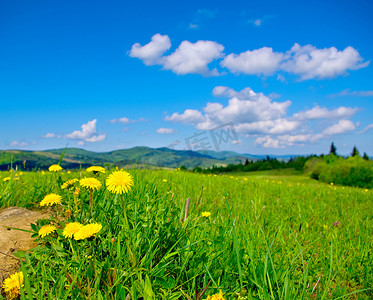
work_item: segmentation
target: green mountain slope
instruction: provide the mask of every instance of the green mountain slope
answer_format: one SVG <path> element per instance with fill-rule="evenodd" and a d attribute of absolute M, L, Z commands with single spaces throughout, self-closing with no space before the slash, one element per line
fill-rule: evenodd
<path fill-rule="evenodd" d="M 95 152 L 77 148 L 67 148 L 61 164 L 64 169 L 84 168 L 91 165 L 113 166 L 140 165 L 176 168 L 183 165 L 188 168 L 193 168 L 198 166 L 203 168 L 215 165 L 226 165 L 231 163 L 235 164 L 245 161 L 245 159 L 255 160 L 262 157 L 252 155 L 240 154 L 229 151 L 220 152 L 208 151 L 194 151 L 174 150 L 167 148 L 134 147 L 134 148 L 119 150 L 108 152 Z M 14 150 L 0 151 L 0 170 L 8 170 L 11 166 L 29 170 L 36 169 L 47 169 L 50 165 L 58 162 L 61 155 L 65 149 L 53 149 L 42 151 L 26 151 Z"/>

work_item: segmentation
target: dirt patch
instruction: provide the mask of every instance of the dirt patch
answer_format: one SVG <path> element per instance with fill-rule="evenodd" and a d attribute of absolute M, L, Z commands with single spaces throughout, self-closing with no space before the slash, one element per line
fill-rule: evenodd
<path fill-rule="evenodd" d="M 31 230 L 30 224 L 35 222 L 39 219 L 50 217 L 48 213 L 28 210 L 24 208 L 14 207 L 10 207 L 0 211 L 0 287 L 3 280 L 16 271 L 19 270 L 19 261 L 12 255 L 19 250 L 26 251 L 36 246 L 36 244 L 31 237 L 31 233 L 7 228 L 10 227 L 27 230 Z"/>

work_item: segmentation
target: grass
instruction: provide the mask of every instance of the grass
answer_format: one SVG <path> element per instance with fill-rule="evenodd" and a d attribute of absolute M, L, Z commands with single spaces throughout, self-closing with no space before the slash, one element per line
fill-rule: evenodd
<path fill-rule="evenodd" d="M 47 294 L 49 299 L 123 299 L 128 295 L 133 299 L 204 299 L 222 289 L 225 299 L 371 299 L 373 295 L 372 284 L 373 280 L 372 237 L 373 220 L 371 212 L 372 190 L 328 185 L 316 182 L 294 171 L 233 174 L 219 176 L 160 170 L 128 170 L 134 176 L 134 188 L 123 196 L 109 193 L 104 187 L 93 193 L 93 209 L 89 208 L 90 193 L 81 188 L 78 196 L 59 187 L 67 179 L 91 176 L 84 171 L 56 174 L 32 172 L 16 176 L 8 172 L 0 173 L 0 207 L 15 206 L 40 209 L 38 204 L 47 193 L 57 193 L 63 197 L 62 205 L 53 207 L 53 214 L 49 220 L 39 221 L 34 227 L 35 234 L 42 225 L 53 223 L 60 229 L 43 239 L 38 237 L 38 246 L 29 253 L 17 253 L 23 260 L 22 269 L 27 279 L 22 296 L 27 298 L 44 299 Z M 86 224 L 93 221 L 102 224 L 103 228 L 95 237 L 79 241 L 64 238 L 61 230 L 72 220 Z M 190 197 L 189 214 L 184 222 L 186 199 Z M 70 208 L 73 216 L 68 220 L 63 213 Z M 107 174 L 102 174 L 97 177 L 104 185 Z M 210 217 L 202 217 L 201 212 L 212 212 Z M 3 177 L 13 178 L 3 183 Z"/>

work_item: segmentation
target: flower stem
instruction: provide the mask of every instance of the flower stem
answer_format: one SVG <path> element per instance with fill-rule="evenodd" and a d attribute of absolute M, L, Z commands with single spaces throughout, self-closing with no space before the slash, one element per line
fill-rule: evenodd
<path fill-rule="evenodd" d="M 124 195 L 120 195 L 122 196 L 120 197 L 123 211 L 123 215 L 126 228 L 127 231 L 129 232 L 130 229 L 128 221 L 126 209 L 125 204 Z"/>

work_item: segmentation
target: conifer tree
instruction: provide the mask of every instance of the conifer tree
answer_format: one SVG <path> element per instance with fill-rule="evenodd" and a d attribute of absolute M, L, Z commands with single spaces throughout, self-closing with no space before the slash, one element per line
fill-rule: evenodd
<path fill-rule="evenodd" d="M 358 156 L 359 156 L 359 152 L 357 148 L 356 147 L 355 145 L 351 154 L 351 157 Z"/>
<path fill-rule="evenodd" d="M 370 160 L 369 157 L 366 152 L 364 152 L 363 159 L 366 160 Z"/>
<path fill-rule="evenodd" d="M 330 154 L 332 154 L 337 155 L 336 150 L 337 150 L 334 144 L 334 142 L 332 142 L 330 148 Z"/>

